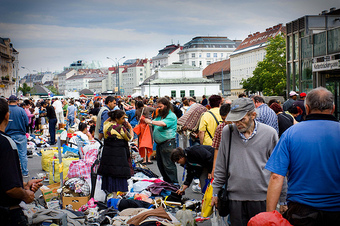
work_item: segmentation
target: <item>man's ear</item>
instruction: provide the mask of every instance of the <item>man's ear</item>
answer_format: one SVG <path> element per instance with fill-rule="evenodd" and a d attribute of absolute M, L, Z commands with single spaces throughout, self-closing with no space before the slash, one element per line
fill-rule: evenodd
<path fill-rule="evenodd" d="M 332 115 L 335 111 L 335 105 L 333 103 L 333 109 L 332 107 L 331 113 Z"/>
<path fill-rule="evenodd" d="M 308 105 L 305 105 L 306 115 L 309 115 L 310 113 L 310 109 Z"/>

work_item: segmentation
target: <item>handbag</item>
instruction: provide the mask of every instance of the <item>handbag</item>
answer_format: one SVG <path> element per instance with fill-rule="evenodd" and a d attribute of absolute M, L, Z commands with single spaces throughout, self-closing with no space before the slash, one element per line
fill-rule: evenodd
<path fill-rule="evenodd" d="M 228 158 L 227 164 L 226 177 L 226 181 L 224 187 L 219 191 L 218 196 L 218 203 L 217 208 L 219 212 L 219 215 L 223 217 L 227 216 L 230 212 L 229 205 L 229 201 L 227 191 L 228 182 L 229 170 L 230 157 L 231 141 L 232 136 L 233 128 L 232 124 L 229 124 L 229 133 L 230 131 L 229 139 Z"/>

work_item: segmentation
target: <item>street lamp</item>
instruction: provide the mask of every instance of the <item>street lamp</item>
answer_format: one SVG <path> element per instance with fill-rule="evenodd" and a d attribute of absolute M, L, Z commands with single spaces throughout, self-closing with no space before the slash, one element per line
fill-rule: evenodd
<path fill-rule="evenodd" d="M 124 58 L 126 57 L 125 56 L 121 57 L 118 61 L 116 57 L 115 60 L 109 57 L 106 58 L 109 59 L 110 59 L 115 62 L 117 66 L 116 77 L 116 83 L 118 90 L 117 89 L 117 94 L 120 95 L 120 89 L 119 74 L 119 61 Z"/>

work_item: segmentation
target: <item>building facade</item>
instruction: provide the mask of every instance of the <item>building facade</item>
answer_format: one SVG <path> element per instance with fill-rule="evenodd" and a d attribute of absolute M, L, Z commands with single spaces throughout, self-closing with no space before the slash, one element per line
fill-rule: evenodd
<path fill-rule="evenodd" d="M 136 62 L 125 68 L 122 72 L 122 79 L 119 80 L 123 83 L 121 83 L 120 94 L 123 95 L 129 95 L 133 94 L 134 91 L 133 91 L 135 87 L 139 86 L 147 77 L 150 77 L 151 73 L 151 67 L 150 60 L 148 59 L 137 59 Z"/>
<path fill-rule="evenodd" d="M 13 44 L 11 42 L 9 38 L 1 38 L 0 36 L 0 96 L 8 97 L 13 94 L 16 94 L 16 90 L 18 86 L 18 55 L 19 53 L 13 48 Z"/>
<path fill-rule="evenodd" d="M 229 58 L 231 54 L 238 46 L 242 42 L 239 40 L 231 40 L 226 37 L 217 37 L 196 37 L 184 45 L 182 50 L 179 53 L 179 60 L 184 63 L 195 67 L 199 67 L 203 69 L 210 64 L 216 62 L 224 60 Z"/>
<path fill-rule="evenodd" d="M 219 84 L 213 80 L 202 78 L 202 69 L 198 67 L 187 65 L 181 62 L 176 62 L 171 65 L 164 67 L 160 69 L 153 75 L 148 78 L 140 85 L 141 89 L 141 95 L 145 96 L 157 96 L 161 97 L 166 95 L 171 97 L 178 98 L 186 96 L 200 96 L 205 95 L 220 94 Z"/>
<path fill-rule="evenodd" d="M 253 72 L 257 66 L 258 62 L 263 61 L 266 53 L 266 47 L 268 42 L 268 38 L 272 37 L 272 38 L 281 33 L 285 33 L 285 27 L 280 24 L 273 27 L 267 28 L 265 32 L 257 32 L 249 35 L 238 47 L 230 56 L 231 78 L 231 96 L 237 96 L 245 91 L 241 85 L 242 79 L 247 79 L 253 76 Z"/>
<path fill-rule="evenodd" d="M 152 58 L 152 70 L 154 71 L 163 67 L 170 65 L 174 62 L 178 62 L 179 60 L 179 55 L 178 53 L 184 48 L 178 44 L 178 45 L 171 44 L 160 50 L 159 51 L 158 55 Z"/>
<path fill-rule="evenodd" d="M 230 96 L 231 94 L 230 74 L 230 59 L 229 59 L 221 61 L 217 62 L 216 62 L 207 66 L 203 71 L 203 78 L 211 79 L 219 83 L 220 85 L 221 94 L 224 96 Z"/>
<path fill-rule="evenodd" d="M 108 91 L 107 88 L 107 80 L 108 76 L 102 76 L 93 79 L 89 81 L 89 89 L 93 92 L 97 94 L 98 93 L 104 93 Z"/>
<path fill-rule="evenodd" d="M 336 109 L 334 114 L 339 120 L 340 116 L 340 18 L 340 9 L 331 8 L 329 11 L 323 11 L 318 15 L 304 16 L 286 24 L 287 30 L 286 44 L 287 54 L 287 93 L 293 90 L 299 92 L 307 92 L 314 88 L 321 86 L 325 87 L 334 93 Z"/>
<path fill-rule="evenodd" d="M 65 70 L 61 73 L 56 76 L 57 78 L 57 83 L 56 81 L 55 87 L 58 89 L 59 93 L 64 94 L 66 89 L 66 80 L 76 74 L 77 71 L 73 69 L 69 69 Z"/>
<path fill-rule="evenodd" d="M 89 81 L 90 81 L 95 78 L 100 77 L 101 75 L 95 73 L 95 74 L 76 75 L 74 75 L 73 76 L 66 79 L 66 83 L 65 90 L 70 91 L 79 91 L 83 89 L 89 89 Z"/>

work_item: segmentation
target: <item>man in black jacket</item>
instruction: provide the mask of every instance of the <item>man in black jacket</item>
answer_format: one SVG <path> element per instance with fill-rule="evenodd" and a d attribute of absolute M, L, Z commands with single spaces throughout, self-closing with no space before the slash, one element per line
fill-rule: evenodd
<path fill-rule="evenodd" d="M 185 181 L 180 189 L 175 193 L 179 194 L 183 194 L 185 190 L 189 187 L 192 181 L 195 176 L 199 178 L 201 186 L 203 188 L 212 170 L 213 164 L 214 153 L 214 149 L 210 146 L 202 145 L 198 145 L 189 147 L 184 150 L 179 147 L 173 150 L 171 154 L 171 161 L 178 163 L 182 166 L 187 170 L 187 175 Z"/>
<path fill-rule="evenodd" d="M 53 106 L 49 103 L 49 100 L 46 101 L 48 102 L 44 102 L 43 101 L 42 106 L 47 109 L 45 110 L 47 111 L 46 116 L 48 117 L 49 121 L 49 125 L 50 141 L 48 142 L 50 145 L 54 145 L 56 143 L 55 139 L 56 129 L 57 120 L 55 110 Z"/>

